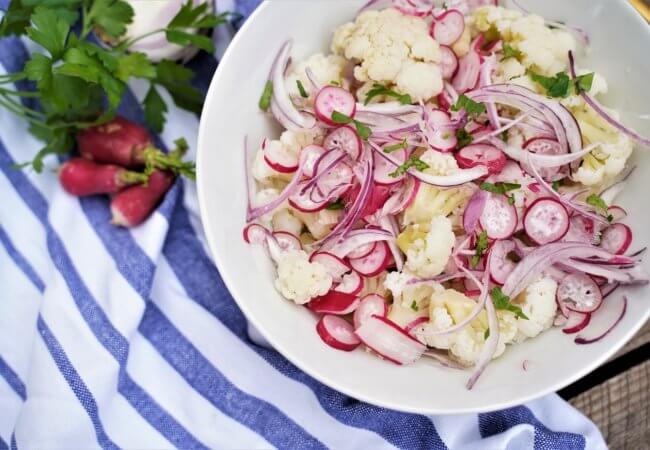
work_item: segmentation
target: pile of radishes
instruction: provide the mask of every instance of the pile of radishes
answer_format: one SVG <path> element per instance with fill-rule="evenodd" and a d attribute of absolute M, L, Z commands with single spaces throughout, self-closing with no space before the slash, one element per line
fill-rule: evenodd
<path fill-rule="evenodd" d="M 404 13 L 422 16 L 433 14 L 431 34 L 442 46 L 442 71 L 446 86 L 435 103 L 408 105 L 392 102 L 367 105 L 357 101 L 352 92 L 339 86 L 319 85 L 313 79 L 312 107 L 290 98 L 283 86 L 291 43 L 284 44 L 274 63 L 268 82 L 283 85 L 273 91 L 270 101 L 272 115 L 288 130 L 320 127 L 326 135 L 321 145 L 308 145 L 295 157 L 275 147 L 262 145 L 265 162 L 276 171 L 294 176 L 275 199 L 261 206 L 255 202 L 256 185 L 247 166 L 248 205 L 244 237 L 247 242 L 264 245 L 276 262 L 283 251 L 302 250 L 310 254 L 309 261 L 322 264 L 335 282 L 329 293 L 312 299 L 305 306 L 321 316 L 315 329 L 326 344 L 343 351 L 351 351 L 362 343 L 383 358 L 398 364 L 410 364 L 428 352 L 413 331 L 427 319 L 420 318 L 403 328 L 387 318 L 389 300 L 375 293 L 360 296 L 370 278 L 388 270 L 402 271 L 405 257 L 395 243 L 403 229 L 402 214 L 413 202 L 422 183 L 442 188 L 470 185 L 475 190 L 464 209 L 461 231 L 456 233 L 457 243 L 444 274 L 431 279 L 413 278 L 412 283 L 463 281 L 466 295 L 475 299 L 477 305 L 465 320 L 437 334 L 451 333 L 467 325 L 483 311 L 487 311 L 490 326 L 484 349 L 468 387 L 472 386 L 494 353 L 499 335 L 495 308 L 489 296 L 495 287 L 511 300 L 542 275 L 558 281 L 557 298 L 559 313 L 555 323 L 571 334 L 582 330 L 606 297 L 622 285 L 647 284 L 648 278 L 638 266 L 643 250 L 628 254 L 633 232 L 621 221 L 627 215 L 623 208 L 609 204 L 623 185 L 618 183 L 596 195 L 571 180 L 571 171 L 597 144 L 584 148 L 579 125 L 569 110 L 555 100 L 515 85 L 491 83 L 491 76 L 502 50 L 501 40 L 484 45 L 484 35 L 477 36 L 468 54 L 459 59 L 450 47 L 462 34 L 465 24 L 464 13 L 454 8 L 435 15 L 430 1 L 402 0 L 393 3 Z M 293 209 L 310 214 L 338 204 L 343 209 L 338 222 L 326 236 L 314 242 L 302 243 L 300 237 L 284 231 L 274 231 L 255 222 L 287 202 Z M 428 165 L 419 159 L 424 150 L 453 155 L 459 169 L 445 176 L 427 173 Z M 510 129 L 533 134 L 522 147 L 512 146 L 501 136 Z M 577 337 L 579 345 L 596 341 L 609 332 L 610 328 L 592 338 Z M 248 144 L 245 158 L 250 159 Z M 455 362 L 442 358 L 450 366 Z"/>
<path fill-rule="evenodd" d="M 141 126 L 122 117 L 117 117 L 106 124 L 82 130 L 77 135 L 77 143 L 80 156 L 66 161 L 59 170 L 59 179 L 62 186 L 71 195 L 80 197 L 103 194 L 111 196 L 112 223 L 119 226 L 132 227 L 139 225 L 147 219 L 164 197 L 173 184 L 177 173 L 185 173 L 191 177 L 193 164 L 179 160 L 185 150 L 185 143 L 178 142 L 179 148 L 171 154 L 167 155 L 154 147 L 148 131 Z"/>

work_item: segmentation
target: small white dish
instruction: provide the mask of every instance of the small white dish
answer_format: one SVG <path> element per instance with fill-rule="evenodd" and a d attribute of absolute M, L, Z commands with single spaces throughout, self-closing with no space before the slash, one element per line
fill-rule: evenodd
<path fill-rule="evenodd" d="M 293 57 L 298 60 L 318 51 L 327 52 L 333 28 L 352 19 L 364 0 L 271 0 L 262 3 L 236 36 L 221 62 L 210 87 L 201 119 L 198 154 L 198 190 L 203 222 L 210 247 L 222 277 L 244 314 L 269 342 L 295 365 L 328 386 L 363 401 L 397 410 L 429 414 L 447 414 L 490 411 L 522 403 L 560 389 L 586 375 L 608 359 L 638 331 L 650 316 L 650 289 L 645 287 L 619 291 L 629 296 L 628 311 L 623 320 L 606 338 L 596 344 L 579 346 L 557 328 L 521 345 L 509 347 L 505 354 L 490 365 L 471 392 L 464 387 L 470 373 L 439 368 L 424 359 L 411 366 L 399 367 L 359 350 L 349 353 L 334 350 L 323 343 L 315 331 L 316 317 L 308 311 L 282 298 L 273 287 L 273 268 L 261 250 L 249 246 L 242 239 L 246 203 L 243 149 L 244 136 L 248 135 L 252 145 L 257 145 L 264 136 L 277 136 L 279 131 L 272 120 L 258 110 L 257 104 L 273 59 L 281 44 L 290 37 L 294 40 Z M 579 56 L 579 65 L 601 72 L 609 81 L 610 91 L 606 104 L 621 110 L 624 121 L 646 135 L 650 135 L 650 122 L 638 116 L 649 113 L 650 93 L 647 83 L 650 66 L 647 49 L 650 45 L 650 28 L 625 0 L 527 0 L 519 3 L 549 19 L 560 20 L 586 29 L 593 40 L 589 56 Z M 638 167 L 621 201 L 630 213 L 629 223 L 635 231 L 634 248 L 646 246 L 650 241 L 650 213 L 648 209 L 647 179 L 650 173 L 650 156 L 639 148 L 634 159 Z M 617 311 L 607 304 L 594 318 L 610 323 Z M 528 360 L 526 372 L 521 368 L 524 360 Z"/>

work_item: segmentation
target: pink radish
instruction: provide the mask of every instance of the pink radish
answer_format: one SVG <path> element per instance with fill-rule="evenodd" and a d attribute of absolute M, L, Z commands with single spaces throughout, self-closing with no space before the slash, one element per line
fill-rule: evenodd
<path fill-rule="evenodd" d="M 506 182 L 518 182 L 525 176 L 521 168 L 517 162 L 510 160 L 508 160 L 502 170 L 498 173 L 489 177 L 486 181 L 491 183 Z"/>
<path fill-rule="evenodd" d="M 486 231 L 489 238 L 494 239 L 508 239 L 515 231 L 517 226 L 518 220 L 517 212 L 514 206 L 509 204 L 508 200 L 505 196 L 497 195 L 490 195 L 480 219 L 481 227 Z"/>
<path fill-rule="evenodd" d="M 348 91 L 342 88 L 334 86 L 326 86 L 319 91 L 314 102 L 314 106 L 316 115 L 320 120 L 329 125 L 334 126 L 338 124 L 332 120 L 332 115 L 335 111 L 349 117 L 353 117 L 356 110 L 356 102 L 354 96 Z"/>
<path fill-rule="evenodd" d="M 547 155 L 558 155 L 564 153 L 562 148 L 558 141 L 546 138 L 534 138 L 524 143 L 524 149 L 534 154 Z M 550 179 L 560 172 L 560 167 L 553 167 L 549 168 L 541 168 L 537 170 L 544 179 Z M 524 163 L 524 168 L 528 173 L 532 173 L 532 170 Z"/>
<path fill-rule="evenodd" d="M 472 144 L 461 149 L 455 156 L 459 166 L 464 169 L 467 169 L 481 165 L 485 166 L 488 170 L 490 174 L 499 174 L 506 164 L 506 156 L 501 150 L 494 146 L 486 144 Z"/>
<path fill-rule="evenodd" d="M 346 154 L 339 149 L 326 152 L 318 161 L 314 169 L 316 179 L 316 184 L 321 192 L 327 193 L 332 191 L 338 186 L 349 184 L 353 181 L 354 174 L 350 166 L 340 160 Z"/>
<path fill-rule="evenodd" d="M 601 247 L 611 253 L 619 255 L 625 253 L 628 249 L 632 241 L 632 231 L 628 226 L 621 223 L 616 223 L 608 227 L 603 231 L 601 241 Z"/>
<path fill-rule="evenodd" d="M 95 163 L 86 159 L 80 158 L 74 158 L 64 163 L 59 172 L 59 180 L 63 188 L 72 195 L 79 196 L 85 196 L 99 194 L 111 194 L 116 193 L 130 185 L 140 183 L 146 183 L 148 176 L 142 173 L 133 172 L 118 166 L 108 164 L 104 165 Z"/>
<path fill-rule="evenodd" d="M 410 15 L 418 17 L 422 17 L 426 16 L 430 13 L 434 6 L 433 2 L 429 2 L 418 4 L 416 0 L 392 0 L 392 6 L 396 9 L 402 13 L 406 15 Z"/>
<path fill-rule="evenodd" d="M 450 9 L 435 18 L 431 25 L 430 34 L 439 44 L 447 46 L 456 42 L 463 34 L 465 27 L 465 22 L 463 14 L 459 11 L 455 9 Z"/>
<path fill-rule="evenodd" d="M 544 197 L 536 200 L 526 209 L 523 222 L 526 233 L 533 241 L 540 245 L 546 244 L 560 240 L 568 232 L 570 223 L 568 211 L 560 202 L 550 197 Z"/>
<path fill-rule="evenodd" d="M 346 351 L 351 351 L 357 348 L 361 342 L 354 332 L 352 325 L 341 317 L 329 315 L 325 315 L 318 321 L 316 328 L 319 335 L 326 344 L 336 349 Z"/>
<path fill-rule="evenodd" d="M 263 148 L 265 162 L 274 170 L 281 173 L 294 173 L 298 168 L 298 158 L 294 155 L 290 154 L 282 145 L 264 145 Z"/>
<path fill-rule="evenodd" d="M 275 238 L 279 245 L 283 250 L 302 250 L 302 245 L 300 240 L 298 237 L 291 233 L 283 231 L 277 231 L 272 234 Z"/>
<path fill-rule="evenodd" d="M 598 230 L 593 219 L 577 214 L 571 217 L 568 231 L 562 241 L 569 242 L 582 242 L 592 244 L 596 244 L 598 241 Z"/>
<path fill-rule="evenodd" d="M 343 276 L 340 284 L 333 290 L 344 293 L 351 295 L 357 295 L 363 290 L 365 283 L 363 278 L 355 271 L 351 271 L 351 272 Z"/>
<path fill-rule="evenodd" d="M 311 254 L 309 261 L 314 263 L 318 263 L 324 266 L 329 274 L 336 280 L 340 280 L 344 274 L 350 271 L 350 266 L 344 261 L 338 257 L 330 253 L 322 251 L 324 252 L 316 252 Z"/>
<path fill-rule="evenodd" d="M 396 170 L 396 166 L 386 160 L 375 152 L 373 152 L 374 167 L 373 178 L 376 183 L 382 185 L 393 185 L 403 180 L 407 176 L 404 174 L 397 177 L 392 177 L 389 175 Z M 391 153 L 392 158 L 403 165 L 407 158 L 407 153 L 406 149 L 402 149 Z"/>
<path fill-rule="evenodd" d="M 443 110 L 449 110 L 449 109 L 455 102 L 454 100 L 445 89 L 437 96 L 436 100 L 438 107 Z"/>
<path fill-rule="evenodd" d="M 354 160 L 358 160 L 362 151 L 362 143 L 360 138 L 356 132 L 352 127 L 346 125 L 335 129 L 324 139 L 323 146 L 329 150 L 338 148 L 344 151 Z"/>
<path fill-rule="evenodd" d="M 596 282 L 590 277 L 583 273 L 574 273 L 566 276 L 561 280 L 557 290 L 557 298 L 558 302 L 565 304 L 568 309 L 582 313 L 590 313 L 598 309 L 602 302 L 602 293 Z"/>
<path fill-rule="evenodd" d="M 608 207 L 607 212 L 612 218 L 612 222 L 618 222 L 624 219 L 628 215 L 626 210 L 625 209 L 621 207 L 616 205 L 613 205 Z"/>
<path fill-rule="evenodd" d="M 377 244 L 371 253 L 363 258 L 350 260 L 350 264 L 352 268 L 361 274 L 367 277 L 373 277 L 385 270 L 390 260 L 390 253 L 385 242 L 382 241 L 377 243 Z"/>
<path fill-rule="evenodd" d="M 567 322 L 565 326 L 562 331 L 567 334 L 572 334 L 577 333 L 586 327 L 590 323 L 591 315 L 590 313 L 582 313 L 571 311 Z"/>
<path fill-rule="evenodd" d="M 318 161 L 325 152 L 325 150 L 323 147 L 316 145 L 309 145 L 301 150 L 299 158 L 300 164 L 303 168 L 304 176 L 310 177 L 314 177 L 314 172 L 315 166 Z"/>
<path fill-rule="evenodd" d="M 458 70 L 459 62 L 458 58 L 451 48 L 446 45 L 440 45 L 441 58 L 440 65 L 443 78 L 448 80 L 452 79 Z"/>
<path fill-rule="evenodd" d="M 393 322 L 379 315 L 372 315 L 356 330 L 356 334 L 363 343 L 381 357 L 396 364 L 400 365 L 411 364 L 421 357 L 427 347 L 414 338 Z"/>
<path fill-rule="evenodd" d="M 374 184 L 371 193 L 365 205 L 360 217 L 366 217 L 372 215 L 382 207 L 390 196 L 392 187 Z M 352 204 L 358 195 L 360 187 L 357 183 L 353 188 L 347 191 L 342 197 L 345 203 L 348 204 Z"/>
<path fill-rule="evenodd" d="M 429 323 L 429 317 L 418 317 L 406 325 L 404 329 L 408 334 L 417 338 L 417 331 L 424 331 L 425 324 Z"/>
<path fill-rule="evenodd" d="M 112 223 L 116 225 L 128 227 L 136 226 L 143 222 L 153 211 L 173 184 L 175 178 L 173 174 L 167 171 L 155 170 L 151 175 L 146 185 L 138 185 L 130 187 L 122 191 L 113 197 L 110 206 L 112 214 Z"/>
<path fill-rule="evenodd" d="M 384 297 L 377 294 L 369 294 L 362 298 L 360 303 L 353 315 L 354 328 L 357 329 L 365 323 L 367 319 L 375 315 L 386 317 L 388 310 Z"/>
<path fill-rule="evenodd" d="M 497 241 L 491 246 L 489 258 L 490 277 L 493 282 L 500 285 L 504 284 L 507 278 L 514 269 L 516 264 L 508 258 L 508 254 L 516 249 L 513 241 Z"/>
<path fill-rule="evenodd" d="M 374 249 L 378 242 L 371 242 L 361 246 L 353 250 L 346 255 L 350 259 L 358 259 L 363 258 L 369 255 Z"/>
<path fill-rule="evenodd" d="M 455 129 L 451 125 L 451 118 L 447 112 L 437 109 L 429 108 L 427 112 L 427 129 L 426 138 L 429 144 L 435 149 L 444 152 L 452 151 L 457 145 L 457 138 L 455 133 Z"/>
<path fill-rule="evenodd" d="M 308 308 L 314 312 L 324 314 L 345 315 L 354 311 L 358 306 L 360 302 L 359 298 L 354 295 L 334 290 L 332 290 L 325 294 L 325 295 L 314 298 L 307 304 Z"/>
<path fill-rule="evenodd" d="M 250 244 L 257 244 L 257 245 L 265 243 L 267 238 L 271 235 L 271 232 L 261 225 L 254 223 L 246 226 L 243 231 L 243 235 L 244 241 Z"/>
<path fill-rule="evenodd" d="M 477 85 L 479 78 L 481 62 L 479 54 L 475 51 L 471 50 L 467 54 L 460 59 L 458 69 L 452 81 L 452 85 L 457 92 L 462 94 L 472 89 Z"/>
<path fill-rule="evenodd" d="M 320 201 L 313 201 L 311 194 L 313 189 L 310 189 L 303 193 L 302 191 L 310 181 L 307 180 L 300 183 L 297 188 L 295 193 L 289 197 L 288 202 L 293 208 L 303 212 L 316 212 L 325 209 L 329 203 L 329 199 L 317 199 Z"/>

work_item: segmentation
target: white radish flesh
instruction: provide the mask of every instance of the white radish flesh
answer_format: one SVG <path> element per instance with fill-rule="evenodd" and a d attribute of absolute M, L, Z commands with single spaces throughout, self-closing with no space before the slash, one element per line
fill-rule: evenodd
<path fill-rule="evenodd" d="M 398 168 L 386 159 L 381 157 L 377 152 L 373 152 L 373 158 L 374 162 L 373 177 L 375 183 L 382 185 L 393 185 L 403 180 L 407 176 L 404 174 L 395 177 L 389 176 Z M 402 149 L 391 153 L 391 155 L 393 160 L 397 161 L 401 165 L 407 160 L 407 153 L 405 149 Z"/>
<path fill-rule="evenodd" d="M 516 210 L 514 206 L 509 204 L 508 199 L 504 196 L 498 195 L 490 195 L 480 219 L 481 226 L 486 232 L 489 238 L 494 239 L 507 239 L 515 232 L 518 222 L 518 218 Z"/>
<path fill-rule="evenodd" d="M 296 209 L 303 212 L 316 212 L 322 210 L 328 206 L 329 202 L 327 199 L 317 199 L 320 201 L 315 201 L 312 196 L 313 189 L 310 189 L 305 192 L 302 192 L 303 188 L 307 187 L 308 179 L 299 184 L 294 194 L 289 197 L 288 201 L 291 206 Z"/>
<path fill-rule="evenodd" d="M 363 258 L 350 260 L 350 264 L 352 268 L 361 274 L 367 277 L 375 276 L 385 270 L 390 258 L 390 253 L 385 242 L 382 241 L 377 243 L 377 244 L 371 253 Z"/>
<path fill-rule="evenodd" d="M 432 109 L 428 111 L 426 140 L 435 149 L 444 152 L 452 151 L 457 145 L 457 139 L 455 130 L 451 124 L 451 119 L 447 112 L 437 109 Z"/>
<path fill-rule="evenodd" d="M 516 249 L 513 241 L 496 241 L 491 247 L 489 256 L 490 260 L 489 266 L 490 270 L 490 277 L 492 281 L 500 285 L 503 285 L 508 276 L 515 269 L 515 263 L 508 258 L 508 254 Z"/>
<path fill-rule="evenodd" d="M 602 293 L 596 282 L 592 278 L 585 274 L 581 273 L 570 274 L 563 278 L 557 290 L 557 300 L 571 310 L 582 313 L 590 313 L 598 309 L 602 302 Z"/>
<path fill-rule="evenodd" d="M 440 48 L 441 58 L 440 65 L 441 71 L 443 78 L 448 80 L 452 79 L 457 72 L 459 63 L 458 58 L 451 48 L 445 45 L 441 45 Z"/>
<path fill-rule="evenodd" d="M 411 364 L 421 357 L 426 348 L 424 345 L 409 335 L 401 328 L 391 321 L 378 315 L 374 315 L 369 318 L 356 330 L 356 334 L 365 345 L 383 358 L 399 365 Z"/>
<path fill-rule="evenodd" d="M 466 169 L 472 168 L 478 166 L 485 166 L 490 174 L 499 174 L 504 168 L 507 161 L 505 154 L 501 150 L 494 146 L 486 144 L 472 144 L 461 149 L 455 156 L 458 163 L 459 167 Z"/>
<path fill-rule="evenodd" d="M 374 315 L 384 317 L 387 315 L 388 309 L 384 297 L 377 294 L 369 294 L 362 298 L 360 303 L 353 315 L 354 328 L 357 329 L 363 325 L 368 319 Z"/>
<path fill-rule="evenodd" d="M 334 86 L 327 86 L 320 90 L 315 99 L 314 106 L 316 115 L 320 120 L 329 125 L 337 125 L 332 119 L 332 115 L 335 111 L 349 117 L 353 117 L 356 110 L 356 103 L 355 99 L 350 92 L 342 88 Z"/>
<path fill-rule="evenodd" d="M 267 237 L 272 233 L 261 225 L 253 223 L 245 227 L 243 231 L 243 237 L 246 242 L 252 244 L 262 244 L 266 242 Z"/>
<path fill-rule="evenodd" d="M 351 351 L 357 348 L 361 342 L 354 332 L 352 325 L 348 322 L 340 317 L 329 315 L 325 315 L 318 321 L 316 328 L 319 335 L 326 344 L 336 349 L 346 351 Z"/>
<path fill-rule="evenodd" d="M 358 247 L 346 255 L 350 260 L 363 258 L 369 255 L 374 249 L 377 244 L 376 240 L 375 242 L 371 242 Z"/>
<path fill-rule="evenodd" d="M 325 139 L 323 143 L 324 147 L 329 150 L 337 148 L 344 151 L 354 160 L 358 160 L 361 154 L 362 148 L 362 143 L 360 138 L 356 132 L 351 127 L 346 125 L 335 129 Z"/>
<path fill-rule="evenodd" d="M 265 162 L 274 170 L 281 173 L 294 173 L 298 168 L 298 157 L 288 152 L 283 145 L 273 145 L 265 144 L 263 147 Z"/>
<path fill-rule="evenodd" d="M 559 142 L 555 140 L 546 138 L 534 138 L 524 144 L 524 149 L 532 153 L 539 155 L 559 155 L 565 153 L 565 152 Z M 537 170 L 544 179 L 549 180 L 559 173 L 561 166 L 555 167 L 542 167 Z M 524 168 L 528 173 L 532 173 L 532 169 L 524 163 Z"/>
<path fill-rule="evenodd" d="M 351 295 L 357 295 L 363 290 L 365 283 L 363 278 L 355 271 L 351 271 L 351 272 L 343 276 L 340 284 L 333 290 L 344 293 Z"/>
<path fill-rule="evenodd" d="M 305 176 L 309 177 L 313 177 L 316 163 L 317 163 L 321 156 L 325 153 L 325 149 L 323 147 L 316 145 L 309 145 L 301 150 L 300 157 L 299 157 L 301 166 L 302 165 Z"/>
<path fill-rule="evenodd" d="M 450 9 L 436 18 L 432 23 L 430 31 L 431 36 L 440 44 L 448 46 L 454 44 L 462 35 L 465 29 L 465 22 L 463 14 L 459 11 L 454 9 Z"/>
<path fill-rule="evenodd" d="M 525 213 L 523 222 L 526 233 L 537 244 L 542 245 L 557 241 L 564 237 L 569 229 L 569 215 L 564 205 L 552 198 L 547 197 L 535 200 L 527 209 Z"/>
<path fill-rule="evenodd" d="M 478 83 L 481 63 L 479 54 L 475 50 L 470 50 L 467 54 L 460 59 L 458 69 L 452 81 L 452 86 L 458 93 L 462 94 L 475 87 Z"/>
<path fill-rule="evenodd" d="M 336 280 L 340 280 L 343 275 L 350 271 L 350 268 L 343 260 L 332 254 L 327 252 L 316 252 L 311 255 L 309 259 L 310 262 L 320 264 L 324 266 L 329 274 Z"/>
<path fill-rule="evenodd" d="M 286 251 L 287 250 L 302 250 L 302 245 L 300 239 L 296 236 L 291 233 L 283 231 L 278 231 L 273 233 L 273 235 L 281 248 Z"/>

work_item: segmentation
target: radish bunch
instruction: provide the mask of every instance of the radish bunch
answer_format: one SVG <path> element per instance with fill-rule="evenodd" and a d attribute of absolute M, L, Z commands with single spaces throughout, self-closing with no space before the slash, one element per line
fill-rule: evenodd
<path fill-rule="evenodd" d="M 111 195 L 112 223 L 119 226 L 134 227 L 145 221 L 161 201 L 174 182 L 177 173 L 194 178 L 194 164 L 180 160 L 187 149 L 183 140 L 177 141 L 177 149 L 169 154 L 165 154 L 153 146 L 150 135 L 145 128 L 122 117 L 117 117 L 108 123 L 80 131 L 77 135 L 77 144 L 81 157 L 70 159 L 63 164 L 59 172 L 59 179 L 62 186 L 69 194 L 80 197 L 104 194 Z"/>

